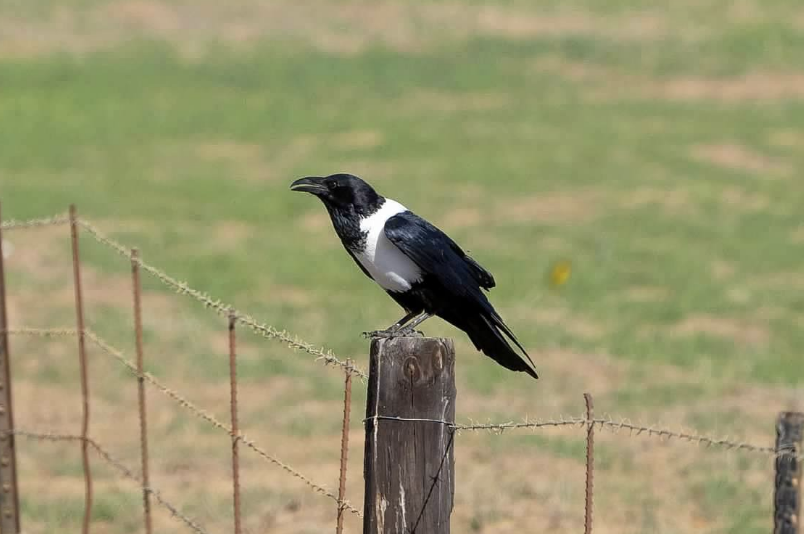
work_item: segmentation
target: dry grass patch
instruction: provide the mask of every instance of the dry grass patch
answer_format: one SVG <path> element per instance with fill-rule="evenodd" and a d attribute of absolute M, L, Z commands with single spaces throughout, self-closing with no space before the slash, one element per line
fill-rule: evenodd
<path fill-rule="evenodd" d="M 709 271 L 716 280 L 722 280 L 730 278 L 735 274 L 736 270 L 734 263 L 720 259 L 715 259 L 709 262 Z"/>
<path fill-rule="evenodd" d="M 786 291 L 797 291 L 804 290 L 804 278 L 799 271 L 782 271 L 771 273 L 760 276 L 755 276 L 746 282 L 746 286 L 752 289 Z"/>
<path fill-rule="evenodd" d="M 228 140 L 220 140 L 201 143 L 190 147 L 176 147 L 179 153 L 188 151 L 192 152 L 192 157 L 213 163 L 223 163 L 228 164 L 238 171 L 222 177 L 222 179 L 244 180 L 257 183 L 269 180 L 274 181 L 289 180 L 290 169 L 306 158 L 319 144 L 319 140 L 311 136 L 300 136 L 290 140 L 276 153 L 269 152 L 261 145 L 254 143 L 245 143 Z M 176 153 L 172 151 L 164 157 L 172 159 L 176 157 Z M 157 167 L 164 168 L 163 164 Z"/>
<path fill-rule="evenodd" d="M 445 228 L 455 229 L 476 227 L 483 224 L 483 213 L 478 208 L 472 207 L 461 207 L 452 209 L 443 215 L 439 217 L 441 225 Z"/>
<path fill-rule="evenodd" d="M 791 241 L 795 244 L 804 244 L 804 224 L 798 228 L 792 231 L 790 237 Z"/>
<path fill-rule="evenodd" d="M 772 144 L 785 148 L 796 149 L 804 148 L 804 133 L 797 130 L 781 129 L 771 134 L 769 139 Z"/>
<path fill-rule="evenodd" d="M 329 142 L 333 143 L 334 146 L 340 149 L 347 150 L 369 149 L 378 147 L 384 144 L 385 139 L 383 133 L 377 130 L 355 130 L 339 133 L 329 138 Z"/>
<path fill-rule="evenodd" d="M 61 8 L 53 10 L 41 20 L 7 18 L 1 25 L 0 56 L 33 56 L 62 51 L 82 53 L 119 44 L 134 37 L 164 40 L 174 43 L 188 58 L 199 57 L 208 43 L 223 42 L 231 46 L 246 46 L 266 38 L 299 38 L 329 52 L 348 55 L 358 53 L 373 45 L 382 45 L 405 51 L 418 51 L 439 40 L 483 35 L 517 39 L 524 39 L 542 36 L 589 35 L 628 41 L 656 40 L 669 32 L 664 16 L 648 11 L 635 11 L 625 16 L 607 18 L 577 9 L 557 10 L 551 13 L 537 13 L 529 9 L 491 5 L 471 5 L 460 3 L 408 3 L 390 0 L 375 2 L 360 1 L 328 2 L 323 0 L 259 2 L 255 1 L 229 4 L 209 0 L 172 2 L 149 0 L 121 0 L 94 7 L 73 9 Z"/>
<path fill-rule="evenodd" d="M 599 215 L 600 207 L 604 198 L 603 193 L 590 189 L 577 189 L 572 191 L 563 191 L 549 192 L 515 198 L 509 198 L 496 203 L 491 212 L 492 217 L 499 221 L 522 223 L 531 223 L 535 222 L 555 225 L 570 224 L 582 224 L 592 221 Z"/>
<path fill-rule="evenodd" d="M 694 158 L 711 164 L 729 169 L 763 175 L 765 177 L 770 177 L 791 172 L 791 168 L 785 163 L 757 151 L 746 146 L 734 143 L 721 143 L 694 147 L 692 153 Z M 744 205 L 757 205 L 757 196 L 750 200 L 738 190 L 733 188 L 724 193 L 724 202 L 740 202 Z M 765 201 L 759 200 L 760 205 Z"/>
<path fill-rule="evenodd" d="M 674 335 L 683 336 L 692 336 L 701 334 L 729 340 L 742 345 L 755 345 L 766 344 L 770 338 L 770 333 L 767 328 L 759 324 L 705 314 L 693 314 L 675 325 L 671 330 Z"/>
<path fill-rule="evenodd" d="M 71 259 L 69 249 L 70 229 L 65 225 L 7 231 L 3 234 L 3 250 L 6 270 L 10 274 L 17 272 L 24 272 L 29 277 L 38 281 L 41 285 L 46 286 L 58 281 L 71 272 Z M 14 287 L 10 287 L 7 291 L 13 291 Z M 10 320 L 14 320 L 11 313 Z"/>
<path fill-rule="evenodd" d="M 751 101 L 766 101 L 804 98 L 804 74 L 796 73 L 749 73 L 741 76 L 728 78 L 679 77 L 655 82 L 646 82 L 643 90 L 648 97 L 680 101 L 713 100 L 735 103 Z"/>
<path fill-rule="evenodd" d="M 752 212 L 757 212 L 766 210 L 771 204 L 771 199 L 765 195 L 754 192 L 750 192 L 742 187 L 731 186 L 724 189 L 721 194 L 721 200 L 727 206 L 741 211 Z"/>
<path fill-rule="evenodd" d="M 605 67 L 591 62 L 572 61 L 557 57 L 552 57 L 548 56 L 537 59 L 533 64 L 533 68 L 536 73 L 544 73 L 556 75 L 568 80 L 581 83 L 597 82 L 610 80 L 620 78 L 625 75 L 616 72 L 609 67 Z"/>
<path fill-rule="evenodd" d="M 472 93 L 458 93 L 442 92 L 431 90 L 415 90 L 400 98 L 397 106 L 403 109 L 409 109 L 416 112 L 429 111 L 449 113 L 488 111 L 503 109 L 512 103 L 511 98 L 507 95 L 499 93 L 484 92 Z"/>
<path fill-rule="evenodd" d="M 572 314 L 569 310 L 558 308 L 541 308 L 538 307 L 518 309 L 514 314 L 521 318 L 529 320 L 535 323 L 552 327 L 561 328 L 571 335 L 586 339 L 598 339 L 603 337 L 608 330 L 602 325 L 594 322 L 590 319 L 576 314 Z"/>
<path fill-rule="evenodd" d="M 697 214 L 698 212 L 696 203 L 691 196 L 690 191 L 682 188 L 664 189 L 656 187 L 642 187 L 623 195 L 620 200 L 620 207 L 624 209 L 640 209 L 658 207 L 667 214 L 676 216 L 681 215 L 685 216 Z"/>
<path fill-rule="evenodd" d="M 612 69 L 579 62 L 552 61 L 539 61 L 536 67 L 538 71 L 551 72 L 572 81 L 587 84 L 590 97 L 594 100 L 620 100 L 628 98 L 653 99 L 682 102 L 715 101 L 733 104 L 804 99 L 804 74 L 794 73 L 755 72 L 739 76 L 718 78 L 691 75 L 661 78 L 654 78 L 622 72 Z"/>
<path fill-rule="evenodd" d="M 628 287 L 623 293 L 623 298 L 628 301 L 634 303 L 639 303 L 662 302 L 668 299 L 671 293 L 670 290 L 664 287 L 639 285 Z"/>
<path fill-rule="evenodd" d="M 242 253 L 245 242 L 258 232 L 253 225 L 236 220 L 226 220 L 215 224 L 209 234 L 210 238 L 209 243 L 213 249 L 226 252 L 237 253 Z"/>

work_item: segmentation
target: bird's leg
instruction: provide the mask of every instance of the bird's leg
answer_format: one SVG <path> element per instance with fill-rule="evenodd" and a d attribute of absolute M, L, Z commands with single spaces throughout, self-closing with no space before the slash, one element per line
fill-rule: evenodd
<path fill-rule="evenodd" d="M 395 323 L 384 330 L 379 330 L 364 332 L 362 334 L 365 338 L 386 337 L 392 337 L 396 333 L 409 321 L 417 315 L 415 312 L 408 312 L 405 316 Z"/>
<path fill-rule="evenodd" d="M 407 323 L 417 315 L 416 312 L 409 312 L 402 318 L 394 324 L 385 330 L 394 332 L 400 329 Z"/>
<path fill-rule="evenodd" d="M 427 312 L 423 312 L 414 319 L 409 323 L 397 332 L 402 335 L 407 335 L 411 334 L 416 333 L 415 328 L 420 324 L 426 320 L 433 316 L 433 314 Z M 420 331 L 419 334 L 424 335 L 420 333 Z"/>

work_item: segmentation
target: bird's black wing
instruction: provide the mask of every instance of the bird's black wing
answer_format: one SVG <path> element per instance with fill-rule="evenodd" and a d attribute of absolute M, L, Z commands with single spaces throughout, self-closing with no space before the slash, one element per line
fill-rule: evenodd
<path fill-rule="evenodd" d="M 452 295 L 478 306 L 494 325 L 505 333 L 519 348 L 533 365 L 525 350 L 488 300 L 480 287 L 494 287 L 493 276 L 467 256 L 459 246 L 443 232 L 427 221 L 409 211 L 405 211 L 389 218 L 385 223 L 384 232 L 387 238 L 422 270 L 423 274 L 433 277 Z"/>
<path fill-rule="evenodd" d="M 424 275 L 433 278 L 453 297 L 458 299 L 477 309 L 488 326 L 494 330 L 493 341 L 505 343 L 497 328 L 519 347 L 532 368 L 533 362 L 528 354 L 488 300 L 481 289 L 494 287 L 494 277 L 471 258 L 446 234 L 414 213 L 406 211 L 389 218 L 385 223 L 385 235 L 396 247 L 419 267 Z M 536 378 L 536 372 L 526 364 L 517 362 L 514 352 L 509 347 L 503 355 L 497 350 L 485 352 L 508 368 L 528 372 Z M 488 346 L 482 339 L 474 344 Z"/>
<path fill-rule="evenodd" d="M 461 247 L 442 231 L 424 219 L 408 211 L 389 217 L 384 229 L 386 237 L 421 268 L 428 272 L 432 269 L 434 275 L 448 275 L 462 277 L 469 275 L 481 288 L 490 289 L 496 285 L 493 275 L 463 251 Z"/>
<path fill-rule="evenodd" d="M 486 270 L 468 255 L 463 252 L 458 245 L 453 242 L 453 244 L 457 250 L 456 251 L 463 255 L 463 259 L 467 262 L 474 277 L 482 288 L 487 289 L 491 289 L 495 287 L 496 283 L 491 273 Z"/>

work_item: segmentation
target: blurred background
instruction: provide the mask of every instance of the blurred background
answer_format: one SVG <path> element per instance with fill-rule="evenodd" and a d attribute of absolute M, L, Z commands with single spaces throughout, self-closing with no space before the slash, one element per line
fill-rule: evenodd
<path fill-rule="evenodd" d="M 355 173 L 447 231 L 498 278 L 490 298 L 532 354 L 542 379 L 507 372 L 475 351 L 464 335 L 436 319 L 426 324 L 426 333 L 457 338 L 458 420 L 501 421 L 582 415 L 584 390 L 594 394 L 598 413 L 772 446 L 776 412 L 802 407 L 802 346 L 804 342 L 804 63 L 804 7 L 798 0 L 552 1 L 398 0 L 239 0 L 4 0 L 0 10 L 0 191 L 4 219 L 62 214 L 73 201 L 82 215 L 174 276 L 366 368 L 368 345 L 358 334 L 398 320 L 399 308 L 360 273 L 343 250 L 319 201 L 287 190 L 292 179 L 341 171 Z M 596 532 L 766 532 L 771 524 L 772 458 L 716 452 L 601 432 L 598 448 Z M 583 518 L 583 428 L 495 435 L 466 433 L 456 443 L 457 480 L 453 528 L 455 532 L 579 531 Z M 256 337 L 241 340 L 241 403 L 244 431 L 276 455 L 331 487 L 337 486 L 342 374 L 312 363 L 310 355 Z M 145 279 L 146 368 L 225 421 L 228 395 L 225 321 Z M 212 532 L 231 528 L 228 437 L 199 423 L 151 392 L 153 484 Z M 57 227 L 4 233 L 11 327 L 74 326 L 68 229 Z M 20 427 L 76 432 L 81 422 L 75 339 L 12 339 L 16 420 Z M 24 530 L 29 533 L 78 531 L 84 509 L 80 446 L 25 442 L 19 452 Z M 244 452 L 244 522 L 247 532 L 311 533 L 333 528 L 335 505 Z M 129 263 L 86 239 L 82 241 L 88 323 L 132 354 Z M 132 466 L 138 465 L 135 380 L 120 367 L 91 352 L 92 433 Z M 126 533 L 142 529 L 138 488 L 97 464 L 93 532 Z M 356 382 L 348 499 L 362 504 L 362 419 L 365 386 Z M 183 526 L 158 510 L 158 532 L 186 532 Z M 349 517 L 346 531 L 359 531 L 359 520 Z"/>

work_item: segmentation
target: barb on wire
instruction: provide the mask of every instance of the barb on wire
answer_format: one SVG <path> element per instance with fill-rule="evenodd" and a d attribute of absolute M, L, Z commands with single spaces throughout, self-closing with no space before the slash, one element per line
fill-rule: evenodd
<path fill-rule="evenodd" d="M 593 423 L 615 432 L 626 430 L 631 434 L 636 436 L 643 435 L 660 438 L 681 440 L 710 448 L 719 448 L 727 450 L 735 450 L 765 454 L 771 456 L 789 455 L 791 451 L 779 450 L 770 446 L 759 446 L 748 443 L 721 438 L 715 438 L 699 434 L 676 431 L 660 428 L 637 425 L 625 419 L 618 421 L 610 419 L 595 419 Z"/>
<path fill-rule="evenodd" d="M 235 434 L 230 426 L 220 421 L 211 414 L 202 409 L 172 389 L 163 384 L 149 373 L 138 374 L 136 365 L 132 362 L 118 349 L 112 346 L 91 330 L 87 329 L 85 333 L 87 339 L 105 353 L 121 362 L 135 377 L 141 377 L 161 392 L 195 415 L 217 428 L 251 449 L 260 456 L 303 482 L 314 491 L 333 500 L 352 513 L 362 517 L 362 512 L 346 501 L 342 501 L 330 490 L 314 482 L 291 466 L 268 453 L 253 441 L 241 433 Z"/>
<path fill-rule="evenodd" d="M 24 220 L 20 220 L 10 219 L 0 222 L 0 229 L 5 230 L 11 230 L 58 225 L 66 224 L 69 223 L 69 217 L 66 215 L 54 215 L 56 216 Z"/>
<path fill-rule="evenodd" d="M 117 470 L 124 477 L 133 481 L 142 486 L 141 478 L 133 472 L 121 462 L 115 458 L 97 442 L 89 437 L 49 432 L 35 432 L 16 429 L 12 433 L 16 436 L 43 441 L 56 441 L 85 442 L 93 448 L 102 459 Z M 194 521 L 183 513 L 175 506 L 162 497 L 160 493 L 152 487 L 144 487 L 145 491 L 152 495 L 161 506 L 168 510 L 173 517 L 179 520 L 198 534 L 208 534 L 205 530 Z"/>
<path fill-rule="evenodd" d="M 17 335 L 33 337 L 53 338 L 58 337 L 67 337 L 74 336 L 78 333 L 75 328 L 13 328 L 2 331 L 10 335 Z"/>
<path fill-rule="evenodd" d="M 223 317 L 228 317 L 230 313 L 236 314 L 236 321 L 251 329 L 256 334 L 268 339 L 276 339 L 286 343 L 289 347 L 307 352 L 326 364 L 339 366 L 348 369 L 362 378 L 367 379 L 367 373 L 350 362 L 341 360 L 330 351 L 319 348 L 288 333 L 265 323 L 261 323 L 251 316 L 239 311 L 227 304 L 172 277 L 163 271 L 138 258 L 131 261 L 136 261 L 142 269 L 179 294 L 189 296 Z M 125 258 L 130 259 L 130 250 L 118 242 L 105 235 L 96 227 L 84 219 L 79 219 L 79 224 L 98 242 L 110 248 Z"/>
<path fill-rule="evenodd" d="M 523 429 L 534 429 L 546 427 L 563 427 L 567 426 L 578 427 L 596 426 L 617 433 L 624 430 L 635 436 L 641 435 L 663 439 L 672 439 L 712 448 L 757 453 L 773 457 L 786 456 L 804 460 L 804 455 L 797 455 L 788 450 L 778 450 L 774 447 L 757 445 L 698 434 L 675 431 L 663 428 L 642 426 L 631 423 L 626 419 L 616 421 L 611 418 L 596 418 L 590 419 L 574 416 L 534 421 L 491 423 L 478 423 L 460 424 L 450 421 L 433 419 L 406 418 L 391 416 L 373 416 L 363 419 L 364 423 L 370 420 L 380 420 L 404 422 L 427 422 L 444 425 L 457 431 L 486 431 L 496 433 L 502 433 L 508 430 Z"/>

